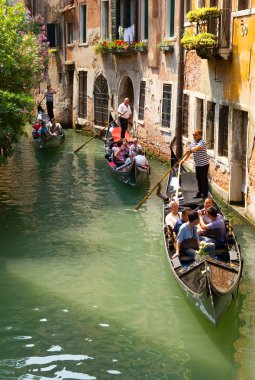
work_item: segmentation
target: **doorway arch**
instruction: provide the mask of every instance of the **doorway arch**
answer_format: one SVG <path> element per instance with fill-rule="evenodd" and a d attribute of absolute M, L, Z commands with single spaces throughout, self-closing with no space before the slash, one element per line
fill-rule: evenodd
<path fill-rule="evenodd" d="M 125 98 L 129 98 L 129 104 L 133 114 L 134 100 L 134 90 L 132 82 L 130 78 L 131 77 L 126 76 L 122 78 L 122 79 L 119 86 L 118 97 L 119 104 L 123 102 Z"/>
<path fill-rule="evenodd" d="M 95 125 L 101 126 L 103 127 L 107 125 L 108 125 L 109 111 L 109 99 L 108 84 L 106 78 L 101 74 L 100 73 L 95 80 L 94 87 L 94 119 Z"/>

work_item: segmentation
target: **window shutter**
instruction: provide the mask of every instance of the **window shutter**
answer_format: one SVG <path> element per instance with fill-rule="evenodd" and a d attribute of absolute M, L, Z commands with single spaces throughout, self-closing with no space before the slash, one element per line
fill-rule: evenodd
<path fill-rule="evenodd" d="M 62 45 L 62 33 L 60 24 L 58 24 L 60 23 L 56 24 L 56 46 L 61 47 Z"/>
<path fill-rule="evenodd" d="M 112 0 L 111 6 L 112 24 L 112 40 L 114 40 L 118 39 L 118 30 L 120 23 L 120 0 Z"/>

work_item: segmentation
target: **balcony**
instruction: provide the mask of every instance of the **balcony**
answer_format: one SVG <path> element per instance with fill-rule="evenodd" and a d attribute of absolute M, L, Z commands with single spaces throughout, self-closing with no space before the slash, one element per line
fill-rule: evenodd
<path fill-rule="evenodd" d="M 230 41 L 230 31 L 231 13 L 230 9 L 220 9 L 213 7 L 211 8 L 201 8 L 197 10 L 189 12 L 187 15 L 187 19 L 192 23 L 196 23 L 196 35 L 194 35 L 194 43 L 189 44 L 188 50 L 195 49 L 198 55 L 203 59 L 210 59 L 231 60 L 232 56 L 232 51 Z M 187 48 L 187 44 L 183 43 L 184 47 Z"/>

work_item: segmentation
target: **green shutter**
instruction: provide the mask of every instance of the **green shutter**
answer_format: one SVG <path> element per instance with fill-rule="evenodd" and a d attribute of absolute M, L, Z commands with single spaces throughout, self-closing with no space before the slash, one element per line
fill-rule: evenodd
<path fill-rule="evenodd" d="M 175 13 L 175 1 L 173 0 L 171 0 L 170 9 L 170 36 L 174 36 L 174 29 Z"/>
<path fill-rule="evenodd" d="M 144 5 L 144 39 L 148 39 L 148 0 L 145 0 Z"/>

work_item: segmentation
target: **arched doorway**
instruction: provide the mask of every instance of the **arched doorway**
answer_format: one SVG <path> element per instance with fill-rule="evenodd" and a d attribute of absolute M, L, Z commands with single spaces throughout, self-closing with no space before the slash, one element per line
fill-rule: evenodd
<path fill-rule="evenodd" d="M 133 114 L 134 100 L 134 91 L 132 82 L 130 78 L 126 76 L 124 77 L 123 77 L 120 83 L 118 94 L 118 98 L 119 104 L 123 102 L 125 98 L 129 98 L 129 103 Z"/>
<path fill-rule="evenodd" d="M 95 125 L 102 126 L 106 126 L 108 123 L 109 108 L 108 106 L 109 98 L 108 85 L 107 81 L 104 77 L 104 76 L 100 74 L 96 79 L 94 85 L 94 119 Z"/>

